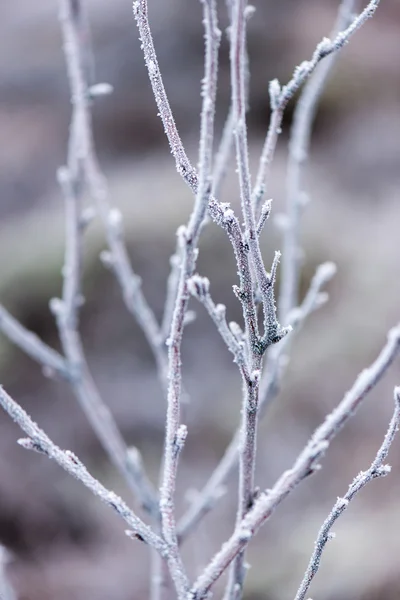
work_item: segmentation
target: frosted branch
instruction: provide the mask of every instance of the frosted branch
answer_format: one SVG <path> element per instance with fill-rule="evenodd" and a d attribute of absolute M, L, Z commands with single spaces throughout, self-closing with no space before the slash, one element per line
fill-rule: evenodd
<path fill-rule="evenodd" d="M 325 38 L 318 44 L 310 60 L 305 61 L 295 68 L 292 78 L 286 85 L 281 88 L 277 80 L 271 82 L 270 89 L 271 107 L 272 111 L 270 124 L 261 155 L 259 167 L 253 192 L 253 200 L 255 207 L 255 216 L 259 214 L 261 203 L 269 177 L 269 171 L 275 151 L 278 138 L 281 132 L 282 121 L 285 108 L 294 95 L 312 73 L 322 59 L 339 50 L 348 42 L 351 37 L 374 13 L 381 0 L 371 0 L 366 7 L 352 22 L 347 28 L 336 36 L 333 41 Z"/>
<path fill-rule="evenodd" d="M 211 587 L 217 580 L 239 553 L 243 551 L 252 537 L 271 515 L 276 508 L 301 482 L 315 471 L 321 458 L 327 449 L 330 442 L 355 412 L 371 389 L 378 383 L 399 352 L 400 346 L 400 323 L 389 332 L 387 342 L 377 358 L 371 366 L 360 373 L 354 384 L 336 408 L 317 429 L 305 447 L 300 453 L 291 469 L 285 471 L 272 488 L 263 492 L 255 501 L 253 506 L 242 521 L 238 524 L 232 536 L 222 547 L 195 583 L 191 591 L 191 600 L 200 600 L 206 597 Z"/>
<path fill-rule="evenodd" d="M 393 415 L 383 442 L 377 453 L 375 458 L 368 470 L 360 472 L 349 487 L 347 493 L 342 497 L 338 498 L 330 513 L 324 522 L 318 534 L 313 553 L 301 584 L 294 599 L 297 600 L 304 600 L 314 577 L 318 571 L 320 565 L 321 557 L 327 543 L 333 536 L 331 530 L 337 520 L 348 507 L 352 499 L 370 482 L 374 479 L 386 476 L 390 473 L 391 469 L 389 465 L 384 464 L 393 441 L 400 424 L 400 388 L 395 388 L 394 394 L 395 406 Z"/>
<path fill-rule="evenodd" d="M 81 461 L 69 450 L 62 450 L 33 422 L 28 414 L 0 387 L 0 405 L 26 434 L 29 437 L 19 440 L 20 445 L 26 449 L 38 451 L 53 460 L 67 472 L 78 480 L 96 496 L 112 509 L 125 521 L 136 537 L 153 547 L 161 554 L 166 557 L 168 556 L 168 546 L 129 508 L 123 500 L 114 493 L 108 490 L 97 480 L 91 475 Z"/>
<path fill-rule="evenodd" d="M 80 35 L 80 24 L 79 17 L 83 10 L 80 0 L 60 0 L 60 19 L 62 30 L 67 68 L 73 108 L 71 135 L 76 123 L 79 148 L 79 158 L 85 182 L 103 223 L 110 253 L 108 263 L 112 268 L 122 291 L 125 304 L 128 310 L 134 317 L 142 329 L 156 361 L 158 372 L 165 393 L 167 386 L 166 376 L 167 370 L 166 354 L 160 342 L 159 328 L 153 312 L 143 294 L 140 279 L 133 271 L 123 237 L 122 222 L 119 211 L 111 207 L 105 179 L 98 164 L 93 140 L 91 110 L 92 97 L 84 66 L 84 57 L 87 52 L 86 42 L 88 35 Z"/>
<path fill-rule="evenodd" d="M 300 219 L 303 208 L 302 196 L 303 192 L 302 185 L 303 173 L 309 150 L 312 128 L 319 101 L 326 83 L 338 56 L 338 52 L 332 52 L 326 59 L 319 64 L 306 83 L 296 104 L 293 117 L 289 143 L 289 152 L 286 179 L 286 217 L 287 225 L 284 229 L 283 246 L 282 273 L 279 298 L 279 314 L 282 321 L 286 323 L 289 313 L 297 303 L 298 283 L 300 265 L 299 254 Z M 338 10 L 338 15 L 331 35 L 332 39 L 336 38 L 342 30 L 344 30 L 351 20 L 356 0 L 342 0 Z"/>
<path fill-rule="evenodd" d="M 238 339 L 233 333 L 226 320 L 226 307 L 221 304 L 215 305 L 209 291 L 209 279 L 195 275 L 191 277 L 188 283 L 189 292 L 203 304 L 212 320 L 216 326 L 229 351 L 233 354 L 235 362 L 241 367 L 246 368 L 245 350 L 243 341 Z"/>
<path fill-rule="evenodd" d="M 334 274 L 335 270 L 333 263 L 324 263 L 318 267 L 302 304 L 292 318 L 293 331 L 279 344 L 270 348 L 273 352 L 268 358 L 267 365 L 263 372 L 260 383 L 259 402 L 259 416 L 262 417 L 270 403 L 278 393 L 283 371 L 281 364 L 284 356 L 293 337 L 299 331 L 305 320 L 320 304 L 321 290 Z M 208 512 L 215 506 L 216 500 L 220 497 L 226 481 L 229 476 L 233 471 L 237 464 L 240 442 L 240 429 L 238 429 L 233 436 L 220 461 L 201 491 L 196 494 L 195 499 L 180 521 L 178 527 L 179 537 L 183 542 Z M 216 305 L 217 312 L 220 305 Z"/>
<path fill-rule="evenodd" d="M 179 569 L 170 572 L 179 597 L 184 597 L 188 589 L 189 585 L 180 556 L 175 519 L 175 491 L 178 461 L 183 448 L 187 432 L 186 427 L 180 423 L 180 409 L 182 388 L 181 359 L 181 346 L 185 321 L 185 315 L 189 299 L 188 282 L 194 271 L 198 254 L 198 243 L 202 225 L 206 216 L 210 193 L 211 162 L 214 130 L 214 118 L 217 80 L 218 51 L 220 35 L 217 25 L 216 6 L 214 0 L 203 0 L 205 32 L 205 73 L 203 83 L 199 159 L 199 174 L 198 187 L 194 207 L 187 226 L 180 231 L 180 238 L 182 246 L 182 261 L 170 333 L 167 343 L 169 348 L 168 374 L 169 384 L 168 388 L 164 462 L 160 501 L 161 519 L 163 536 L 179 564 Z M 157 64 L 148 62 L 150 81 L 158 71 Z M 146 45 L 146 40 L 142 35 L 142 45 Z"/>

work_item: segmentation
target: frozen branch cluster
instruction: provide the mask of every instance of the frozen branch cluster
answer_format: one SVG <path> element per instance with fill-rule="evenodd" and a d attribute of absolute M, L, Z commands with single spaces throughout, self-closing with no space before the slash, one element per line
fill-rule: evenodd
<path fill-rule="evenodd" d="M 113 91 L 108 84 L 89 82 L 86 66 L 89 52 L 84 0 L 59 0 L 61 25 L 72 104 L 72 113 L 66 165 L 58 170 L 58 179 L 65 204 L 65 257 L 61 298 L 53 298 L 49 304 L 57 323 L 62 349 L 61 355 L 20 324 L 4 307 L 0 307 L 0 328 L 7 337 L 41 365 L 46 375 L 66 379 L 110 458 L 129 485 L 137 502 L 134 509 L 95 479 L 72 451 L 60 449 L 4 390 L 0 389 L 0 404 L 27 436 L 18 441 L 23 448 L 45 454 L 87 487 L 126 522 L 128 535 L 149 545 L 154 555 L 151 583 L 151 599 L 200 600 L 209 597 L 215 582 L 229 569 L 224 600 L 241 600 L 246 575 L 245 550 L 253 537 L 278 506 L 302 481 L 317 469 L 332 439 L 351 417 L 369 392 L 384 375 L 400 349 L 400 325 L 393 327 L 379 356 L 358 378 L 335 409 L 316 430 L 293 464 L 270 488 L 260 492 L 255 483 L 258 420 L 279 391 L 292 340 L 309 315 L 327 300 L 325 285 L 335 273 L 335 265 L 326 263 L 318 267 L 302 303 L 298 302 L 300 216 L 302 208 L 302 169 L 306 159 L 317 102 L 338 52 L 375 11 L 380 0 L 373 0 L 355 17 L 353 13 L 353 0 L 342 0 L 331 39 L 323 38 L 310 58 L 296 67 L 290 81 L 282 86 L 276 79 L 270 83 L 271 118 L 253 187 L 249 167 L 246 119 L 248 76 L 246 27 L 251 11 L 245 0 L 229 0 L 227 7 L 231 22 L 229 32 L 232 100 L 220 144 L 214 154 L 214 123 L 218 74 L 218 55 L 221 36 L 218 26 L 216 0 L 202 0 L 205 54 L 198 167 L 192 166 L 179 135 L 164 86 L 151 31 L 146 0 L 134 0 L 133 9 L 153 94 L 178 172 L 195 196 L 189 221 L 179 229 L 176 253 L 172 258 L 163 318 L 159 324 L 145 297 L 125 246 L 122 214 L 111 205 L 104 177 L 97 162 L 92 131 L 91 106 L 96 97 Z M 126 307 L 141 327 L 154 356 L 161 387 L 167 403 L 164 453 L 162 461 L 159 492 L 149 480 L 137 449 L 128 448 L 89 371 L 79 331 L 79 312 L 83 301 L 82 260 L 86 225 L 97 214 L 102 221 L 107 247 L 100 257 L 117 279 Z M 241 423 L 219 464 L 185 513 L 178 518 L 175 508 L 176 477 L 188 430 L 181 418 L 182 382 L 182 341 L 191 295 L 202 304 L 215 325 L 241 376 L 243 388 Z M 306 84 L 296 105 L 290 143 L 282 269 L 278 308 L 275 301 L 276 277 L 281 254 L 277 251 L 269 268 L 264 265 L 259 237 L 266 226 L 272 207 L 271 199 L 263 200 L 286 106 L 302 85 Z M 238 465 L 239 472 L 237 516 L 233 532 L 195 581 L 190 581 L 181 553 L 181 545 L 223 494 L 227 477 Z M 197 272 L 198 244 L 208 216 L 224 231 L 232 245 L 239 280 L 232 288 L 243 310 L 242 324 L 230 322 L 224 305 L 214 302 L 208 279 Z M 357 476 L 344 496 L 338 499 L 320 531 L 310 562 L 295 599 L 303 600 L 316 573 L 333 525 L 355 495 L 370 481 L 390 473 L 385 461 L 400 420 L 400 390 L 395 388 L 395 411 L 383 443 L 369 469 Z M 235 148 L 241 208 L 238 214 L 218 198 L 233 148 Z"/>

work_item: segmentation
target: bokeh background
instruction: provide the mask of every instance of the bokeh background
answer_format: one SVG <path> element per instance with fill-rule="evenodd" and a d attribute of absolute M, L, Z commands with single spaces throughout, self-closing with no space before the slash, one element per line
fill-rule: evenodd
<path fill-rule="evenodd" d="M 400 319 L 399 231 L 400 227 L 400 6 L 397 0 L 387 0 L 342 53 L 325 92 L 316 121 L 306 180 L 310 200 L 302 222 L 303 265 L 301 287 L 303 294 L 317 264 L 330 259 L 338 263 L 338 275 L 329 287 L 331 301 L 311 318 L 295 343 L 282 392 L 260 427 L 257 484 L 269 488 L 283 469 L 289 467 L 313 430 L 342 397 L 361 369 L 371 363 L 385 342 L 387 330 Z M 56 348 L 60 347 L 47 301 L 60 293 L 63 252 L 63 203 L 55 181 L 55 169 L 65 161 L 70 108 L 55 0 L 1 0 L 0 11 L 0 301 L 27 326 Z M 21 434 L 5 414 L 0 414 L 0 541 L 9 551 L 8 575 L 20 600 L 139 600 L 148 598 L 148 550 L 124 536 L 124 524 L 72 479 L 45 458 L 22 450 L 15 442 Z M 167 275 L 177 227 L 187 219 L 193 199 L 175 171 L 146 76 L 130 2 L 93 0 L 87 2 L 95 57 L 95 81 L 107 81 L 116 88 L 112 96 L 98 100 L 94 107 L 95 137 L 114 203 L 122 209 L 133 266 L 143 278 L 143 288 L 158 317 L 162 313 Z M 369 465 L 381 441 L 391 414 L 393 384 L 400 384 L 399 359 L 362 408 L 333 443 L 319 474 L 309 479 L 282 504 L 251 545 L 246 600 L 273 600 L 293 598 L 307 563 L 319 527 L 337 496 L 343 495 L 354 476 Z M 119 288 L 97 258 L 105 243 L 100 227 L 96 224 L 88 231 L 82 334 L 94 377 L 129 443 L 140 448 L 152 479 L 156 483 L 162 446 L 165 409 L 150 352 L 138 327 L 124 309 Z M 392 475 L 365 488 L 335 528 L 337 538 L 329 544 L 310 595 L 327 600 L 394 600 L 400 597 L 400 440 L 391 450 Z M 181 464 L 178 499 L 180 513 L 189 505 L 190 493 L 202 484 L 221 455 L 240 417 L 240 381 L 229 355 L 200 306 L 193 305 L 198 319 L 187 328 L 184 343 L 184 377 L 190 401 L 183 408 L 189 435 Z M 268 121 L 268 81 L 276 76 L 285 83 L 296 64 L 309 57 L 318 41 L 331 30 L 339 0 L 256 0 L 256 14 L 248 24 L 251 71 L 249 129 L 253 173 Z M 39 367 L 0 337 L 0 382 L 60 446 L 74 450 L 103 482 L 129 499 L 129 494 L 107 460 L 65 383 L 45 380 Z M 201 6 L 197 0 L 149 0 L 151 21 L 161 67 L 176 120 L 190 156 L 196 161 L 203 54 Z M 211 223 L 202 240 L 198 271 L 210 277 L 214 299 L 227 304 L 229 319 L 240 321 L 240 308 L 231 290 L 236 277 L 230 246 L 223 234 Z M 231 478 L 226 495 L 183 548 L 192 577 L 203 567 L 232 530 L 235 516 L 236 481 Z M 283 210 L 287 142 L 292 106 L 288 108 L 270 183 L 275 215 Z M 228 46 L 223 37 L 217 122 L 220 130 L 230 103 Z M 263 248 L 267 263 L 282 243 L 273 217 L 263 233 Z M 222 199 L 237 203 L 238 193 L 233 165 Z M 221 1 L 221 27 L 228 25 Z"/>

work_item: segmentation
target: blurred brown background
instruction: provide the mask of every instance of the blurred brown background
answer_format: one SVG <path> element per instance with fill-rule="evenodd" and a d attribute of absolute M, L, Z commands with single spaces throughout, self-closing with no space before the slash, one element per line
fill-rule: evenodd
<path fill-rule="evenodd" d="M 334 259 L 340 271 L 330 287 L 331 302 L 310 319 L 296 343 L 283 391 L 260 428 L 257 483 L 267 488 L 292 461 L 316 425 L 336 405 L 361 369 L 372 361 L 384 343 L 387 330 L 400 319 L 399 229 L 400 225 L 400 6 L 397 0 L 386 0 L 341 55 L 322 101 L 315 128 L 307 180 L 311 201 L 303 220 L 304 263 L 302 285 L 304 291 L 317 263 Z M 55 182 L 55 170 L 65 159 L 70 108 L 55 0 L 2 0 L 0 7 L 0 300 L 27 326 L 58 348 L 56 330 L 48 309 L 49 298 L 60 293 L 63 244 L 63 204 Z M 5 415 L 0 413 L 0 540 L 12 553 L 9 573 L 20 600 L 138 600 L 148 598 L 148 551 L 123 535 L 124 525 L 85 490 L 46 459 L 23 451 L 15 442 L 21 434 Z M 176 227 L 187 219 L 193 198 L 176 174 L 147 81 L 130 1 L 88 1 L 96 66 L 95 81 L 107 81 L 115 87 L 114 95 L 98 100 L 94 108 L 95 137 L 114 201 L 123 210 L 133 265 L 144 281 L 144 290 L 158 316 L 162 312 L 169 255 L 173 253 Z M 337 496 L 342 495 L 357 472 L 368 467 L 382 439 L 391 413 L 393 384 L 400 384 L 399 360 L 353 420 L 332 444 L 321 473 L 307 481 L 283 504 L 251 545 L 246 600 L 273 600 L 293 598 L 309 558 L 318 529 Z M 105 244 L 99 226 L 89 230 L 82 331 L 92 371 L 128 442 L 140 447 L 152 478 L 156 482 L 162 444 L 165 409 L 151 356 L 139 329 L 126 312 L 113 277 L 99 263 L 98 254 Z M 328 545 L 311 596 L 328 600 L 390 600 L 400 598 L 400 459 L 400 443 L 397 439 L 391 453 L 392 475 L 365 488 L 335 529 L 338 537 Z M 198 319 L 187 329 L 184 344 L 184 375 L 190 401 L 183 409 L 189 432 L 179 479 L 179 511 L 187 505 L 185 489 L 200 486 L 221 455 L 239 418 L 240 381 L 229 355 L 200 306 L 193 305 Z M 249 123 L 253 172 L 268 122 L 268 81 L 276 76 L 285 83 L 296 64 L 309 57 L 320 38 L 330 32 L 339 0 L 266 0 L 255 2 L 257 12 L 248 25 L 251 78 Z M 59 445 L 77 452 L 95 475 L 129 499 L 129 495 L 102 452 L 66 385 L 44 379 L 38 366 L 0 338 L 0 382 Z M 151 21 L 165 83 L 180 131 L 192 158 L 196 161 L 203 54 L 201 6 L 197 0 L 149 0 Z M 227 304 L 230 319 L 242 319 L 230 286 L 237 281 L 228 240 L 214 225 L 210 225 L 201 244 L 199 271 L 211 278 L 214 300 Z M 185 557 L 193 577 L 233 529 L 236 498 L 235 481 L 230 481 L 228 493 L 185 547 Z M 287 133 L 292 107 L 289 108 L 273 171 L 271 190 L 276 215 L 283 207 Z M 229 103 L 228 48 L 223 38 L 217 123 L 220 131 Z M 272 218 L 263 235 L 266 262 L 281 242 Z M 236 202 L 238 193 L 233 170 L 222 199 Z M 228 25 L 221 1 L 221 27 Z"/>

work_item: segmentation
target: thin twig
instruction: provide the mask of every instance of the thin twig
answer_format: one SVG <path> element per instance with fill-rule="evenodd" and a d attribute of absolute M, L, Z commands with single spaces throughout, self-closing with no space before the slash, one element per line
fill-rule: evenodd
<path fill-rule="evenodd" d="M 305 163 L 308 157 L 312 128 L 319 101 L 326 83 L 339 54 L 334 52 L 318 65 L 305 85 L 295 107 L 290 135 L 288 161 L 286 177 L 286 215 L 283 239 L 283 252 L 279 301 L 279 315 L 282 322 L 286 322 L 290 311 L 297 305 L 298 284 L 300 260 L 299 237 L 299 223 L 303 206 L 302 176 Z M 356 0 L 342 0 L 331 36 L 333 39 L 346 28 L 351 20 Z"/>
<path fill-rule="evenodd" d="M 169 377 L 163 475 L 160 496 L 160 505 L 163 536 L 180 567 L 177 571 L 170 571 L 179 597 L 185 597 L 189 584 L 180 557 L 175 518 L 175 502 L 174 498 L 177 473 L 178 460 L 183 447 L 187 431 L 185 426 L 180 423 L 181 382 L 181 345 L 183 334 L 185 315 L 189 298 L 188 281 L 194 272 L 198 253 L 198 243 L 202 225 L 206 216 L 210 192 L 211 162 L 213 141 L 218 61 L 218 51 L 220 35 L 217 25 L 217 17 L 215 0 L 203 0 L 206 48 L 205 53 L 205 73 L 202 93 L 203 99 L 202 106 L 199 157 L 199 183 L 194 208 L 186 228 L 181 228 L 182 262 L 170 335 L 168 339 L 169 359 L 168 373 Z M 159 67 L 155 64 L 148 64 L 150 80 L 154 76 Z M 141 44 L 145 45 L 146 41 L 143 37 Z"/>
<path fill-rule="evenodd" d="M 295 69 L 291 80 L 281 89 L 278 80 L 273 80 L 270 85 L 271 111 L 271 120 L 263 148 L 253 193 L 253 199 L 256 217 L 258 216 L 262 200 L 269 177 L 269 172 L 281 128 L 284 111 L 290 100 L 305 81 L 313 72 L 322 59 L 339 50 L 348 42 L 350 38 L 375 12 L 380 0 L 371 0 L 363 11 L 356 17 L 348 28 L 338 34 L 333 41 L 325 38 L 318 44 L 310 60 L 302 63 Z"/>
<path fill-rule="evenodd" d="M 70 143 L 69 166 L 59 170 L 59 180 L 64 195 L 66 208 L 66 241 L 65 264 L 63 270 L 63 285 L 62 300 L 54 298 L 51 302 L 51 307 L 56 319 L 63 349 L 68 362 L 71 374 L 71 385 L 79 402 L 101 443 L 138 498 L 143 508 L 156 517 L 158 513 L 157 501 L 148 487 L 142 486 L 143 477 L 139 481 L 135 475 L 135 470 L 129 460 L 127 447 L 110 411 L 99 394 L 88 367 L 79 331 L 79 309 L 81 301 L 82 237 L 81 214 L 78 190 L 83 186 L 80 180 L 78 139 L 74 136 Z M 71 173 L 75 173 L 75 180 L 71 180 Z M 72 136 L 76 135 L 78 130 L 73 129 Z M 74 140 L 77 145 L 74 151 Z"/>
<path fill-rule="evenodd" d="M 384 464 L 395 436 L 400 424 L 400 389 L 398 386 L 394 391 L 395 406 L 393 415 L 383 442 L 378 451 L 373 462 L 367 471 L 359 473 L 349 487 L 347 493 L 342 497 L 338 498 L 330 513 L 324 522 L 318 534 L 313 553 L 301 584 L 294 599 L 297 600 L 304 600 L 312 581 L 319 569 L 322 554 L 328 541 L 334 537 L 334 535 L 331 530 L 337 520 L 347 508 L 352 499 L 372 480 L 378 478 L 383 477 L 389 474 L 391 470 L 390 466 Z"/>
<path fill-rule="evenodd" d="M 179 236 L 177 235 L 178 239 L 175 253 L 170 257 L 170 271 L 167 282 L 167 290 L 163 316 L 160 329 L 160 335 L 164 344 L 170 333 L 171 324 L 176 300 L 177 290 L 179 283 L 179 278 L 181 267 L 181 256 L 179 240 Z"/>
<path fill-rule="evenodd" d="M 325 452 L 330 442 L 355 412 L 371 389 L 378 383 L 399 352 L 400 346 L 400 323 L 389 332 L 387 342 L 377 358 L 370 367 L 361 372 L 351 389 L 346 393 L 343 399 L 336 408 L 317 429 L 305 447 L 298 456 L 292 468 L 284 472 L 272 488 L 263 492 L 255 501 L 253 506 L 242 521 L 236 528 L 232 536 L 222 547 L 197 580 L 192 588 L 190 596 L 191 600 L 201 600 L 207 597 L 209 590 L 239 553 L 244 549 L 255 534 L 270 516 L 278 505 L 306 478 L 316 470 L 319 461 Z"/>
<path fill-rule="evenodd" d="M 177 129 L 165 89 L 159 67 L 148 18 L 147 0 L 136 0 L 133 4 L 133 11 L 141 39 L 145 62 L 157 107 L 178 173 L 196 196 L 198 194 L 199 184 L 199 178 L 186 153 Z M 245 280 L 250 281 L 250 269 L 248 253 L 242 235 L 239 222 L 229 204 L 221 203 L 211 194 L 208 205 L 208 214 L 218 226 L 222 227 L 227 234 L 233 248 L 238 268 L 241 286 L 243 289 Z M 252 331 L 256 331 L 256 314 L 248 316 L 253 322 Z M 253 343 L 257 344 L 259 340 L 253 335 Z M 250 306 L 246 305 L 246 309 L 250 311 Z"/>
<path fill-rule="evenodd" d="M 245 355 L 244 343 L 242 339 L 240 340 L 233 333 L 226 320 L 226 308 L 223 304 L 215 305 L 209 291 L 210 282 L 207 278 L 194 275 L 189 281 L 189 292 L 203 304 L 217 328 L 229 351 L 233 354 L 235 362 L 240 366 L 243 366 L 247 370 Z"/>
<path fill-rule="evenodd" d="M 142 540 L 154 548 L 164 556 L 169 557 L 168 545 L 158 536 L 127 506 L 125 502 L 114 493 L 105 488 L 101 483 L 91 476 L 81 461 L 69 450 L 62 450 L 36 425 L 25 411 L 0 387 L 0 405 L 27 435 L 28 437 L 19 441 L 21 446 L 30 450 L 35 450 L 44 454 L 59 464 L 64 470 L 77 479 L 117 513 L 128 525 L 137 539 Z"/>
<path fill-rule="evenodd" d="M 107 262 L 112 268 L 122 290 L 124 302 L 128 310 L 135 318 L 142 329 L 155 358 L 161 383 L 165 392 L 167 388 L 167 362 L 166 353 L 160 341 L 160 333 L 158 324 L 141 288 L 141 280 L 133 271 L 123 237 L 122 218 L 118 210 L 110 207 L 106 182 L 98 164 L 93 139 L 91 113 L 91 90 L 86 79 L 83 57 L 85 53 L 84 41 L 88 36 L 80 36 L 75 15 L 83 10 L 80 0 L 61 0 L 60 18 L 64 42 L 65 54 L 73 107 L 72 123 L 79 114 L 79 132 L 80 156 L 84 178 L 90 194 L 96 205 L 103 223 L 110 253 Z"/>
<path fill-rule="evenodd" d="M 262 417 L 272 400 L 278 392 L 282 374 L 281 362 L 289 344 L 300 329 L 305 320 L 321 303 L 321 290 L 334 273 L 334 265 L 330 263 L 324 263 L 318 267 L 311 282 L 310 287 L 302 304 L 299 308 L 297 314 L 293 314 L 293 331 L 279 344 L 270 348 L 273 352 L 273 358 L 268 357 L 268 364 L 261 377 L 259 397 L 259 416 Z M 183 542 L 199 523 L 215 505 L 216 500 L 220 497 L 227 479 L 237 464 L 240 442 L 240 429 L 237 429 L 222 458 L 208 480 L 178 524 L 178 531 L 179 539 Z"/>

